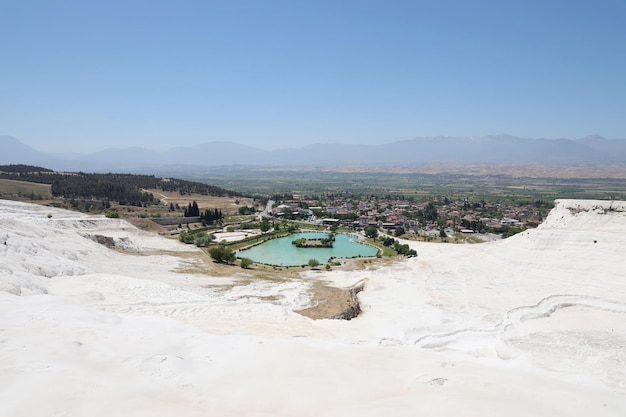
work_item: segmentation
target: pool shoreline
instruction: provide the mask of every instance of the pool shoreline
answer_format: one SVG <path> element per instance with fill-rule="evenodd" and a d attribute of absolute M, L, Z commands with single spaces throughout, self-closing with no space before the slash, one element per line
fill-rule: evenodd
<path fill-rule="evenodd" d="M 290 243 L 297 238 L 317 238 L 321 235 L 328 237 L 330 233 L 317 230 L 312 231 L 305 230 L 279 237 L 275 237 L 261 241 L 240 249 L 236 253 L 237 258 L 247 258 L 258 264 L 276 267 L 303 267 L 307 265 L 310 259 L 315 259 L 322 264 L 327 264 L 332 259 L 342 259 L 375 258 L 381 253 L 379 248 L 367 242 L 363 242 L 357 234 L 351 233 L 334 233 L 337 247 L 318 247 L 296 248 Z M 264 250 L 246 254 L 250 250 L 269 243 L 274 245 Z"/>

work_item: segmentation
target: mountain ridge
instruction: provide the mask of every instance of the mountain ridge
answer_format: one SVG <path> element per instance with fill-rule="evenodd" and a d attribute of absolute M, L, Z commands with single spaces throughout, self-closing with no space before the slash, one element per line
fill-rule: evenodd
<path fill-rule="evenodd" d="M 577 164 L 626 163 L 626 139 L 607 139 L 597 134 L 578 139 L 528 139 L 505 134 L 494 135 L 461 137 L 455 136 L 441 136 L 421 137 L 376 145 L 329 143 L 310 144 L 299 147 L 267 150 L 233 142 L 215 141 L 189 146 L 177 146 L 164 150 L 155 150 L 142 147 L 108 148 L 88 154 L 41 152 L 10 136 L 0 136 L 0 164 L 31 164 L 51 167 L 57 170 L 87 170 L 95 172 L 116 171 L 134 171 L 156 166 L 257 166 L 261 167 L 282 166 L 337 166 L 342 165 L 383 166 L 437 164 Z"/>

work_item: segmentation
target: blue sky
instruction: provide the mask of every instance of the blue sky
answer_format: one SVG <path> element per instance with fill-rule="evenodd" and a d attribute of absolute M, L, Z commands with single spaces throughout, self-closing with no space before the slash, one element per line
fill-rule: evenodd
<path fill-rule="evenodd" d="M 577 138 L 592 134 L 626 139 L 626 0 L 370 1 L 366 0 L 216 1 L 162 1 L 156 0 L 58 1 L 0 0 L 0 134 L 10 135 L 39 150 L 88 152 L 110 147 L 142 146 L 158 149 L 216 141 L 232 141 L 268 149 L 325 142 L 377 144 L 434 135 L 470 136 L 503 133 L 532 138 Z"/>

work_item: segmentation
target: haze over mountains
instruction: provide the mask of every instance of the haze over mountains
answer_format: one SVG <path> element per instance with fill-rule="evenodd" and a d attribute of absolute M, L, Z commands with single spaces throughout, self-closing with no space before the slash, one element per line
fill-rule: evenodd
<path fill-rule="evenodd" d="M 58 170 L 100 172 L 117 171 L 134 172 L 156 167 L 175 166 L 335 166 L 350 165 L 369 166 L 439 164 L 589 164 L 626 163 L 626 140 L 610 140 L 596 135 L 574 140 L 568 139 L 527 139 L 503 134 L 478 137 L 425 137 L 376 145 L 336 144 L 318 144 L 285 148 L 270 151 L 231 142 L 209 142 L 193 146 L 179 146 L 163 151 L 135 147 L 121 148 L 111 148 L 89 154 L 47 153 L 38 151 L 10 136 L 0 136 L 0 164 L 34 164 Z"/>

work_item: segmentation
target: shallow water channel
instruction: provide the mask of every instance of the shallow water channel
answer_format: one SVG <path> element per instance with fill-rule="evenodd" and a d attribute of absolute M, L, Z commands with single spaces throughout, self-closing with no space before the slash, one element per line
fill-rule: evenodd
<path fill-rule="evenodd" d="M 281 266 L 298 266 L 308 264 L 309 260 L 314 258 L 321 264 L 327 263 L 330 257 L 341 258 L 364 257 L 370 257 L 375 256 L 378 250 L 372 246 L 354 241 L 357 236 L 349 234 L 336 234 L 334 244 L 332 248 L 299 248 L 291 243 L 298 238 L 317 239 L 328 237 L 327 233 L 317 232 L 304 232 L 294 234 L 284 237 L 270 240 L 245 250 L 238 251 L 237 256 L 241 258 L 246 257 L 258 263 Z"/>

